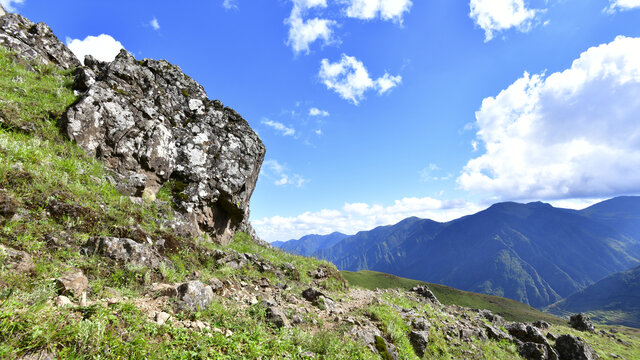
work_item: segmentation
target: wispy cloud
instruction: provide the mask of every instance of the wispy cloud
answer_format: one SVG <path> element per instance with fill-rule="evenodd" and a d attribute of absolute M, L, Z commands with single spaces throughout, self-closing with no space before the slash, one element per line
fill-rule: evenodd
<path fill-rule="evenodd" d="M 330 113 L 327 111 L 318 109 L 314 107 L 309 109 L 309 116 L 313 116 L 326 117 L 330 116 Z"/>
<path fill-rule="evenodd" d="M 292 0 L 293 6 L 289 18 L 285 19 L 285 24 L 289 25 L 289 31 L 287 43 L 294 51 L 296 54 L 303 53 L 308 54 L 310 51 L 310 45 L 320 39 L 325 45 L 333 42 L 333 28 L 338 25 L 335 21 L 316 17 L 307 19 L 304 18 L 308 10 L 314 8 L 327 8 L 326 0 Z"/>
<path fill-rule="evenodd" d="M 640 8 L 640 0 L 610 0 L 610 3 L 608 7 L 603 10 L 609 13 L 614 13 L 618 11 L 625 11 Z"/>
<path fill-rule="evenodd" d="M 222 2 L 222 6 L 226 9 L 238 9 L 238 1 L 236 0 L 225 0 Z"/>
<path fill-rule="evenodd" d="M 336 92 L 343 98 L 357 105 L 364 97 L 365 92 L 371 90 L 375 90 L 380 94 L 384 94 L 401 83 L 402 79 L 401 75 L 393 76 L 387 73 L 375 80 L 371 78 L 363 63 L 354 57 L 343 54 L 340 61 L 332 63 L 327 59 L 322 59 L 319 74 L 320 80 L 324 83 L 327 88 Z"/>
<path fill-rule="evenodd" d="M 349 5 L 345 12 L 348 17 L 369 20 L 373 19 L 379 16 L 381 19 L 393 21 L 401 24 L 403 21 L 404 12 L 409 12 L 412 5 L 411 0 L 346 0 L 346 3 Z"/>
<path fill-rule="evenodd" d="M 280 132 L 284 136 L 294 136 L 295 134 L 295 129 L 291 127 L 288 127 L 281 123 L 267 119 L 263 119 L 261 123 L 274 129 Z"/>
<path fill-rule="evenodd" d="M 271 159 L 263 162 L 262 174 L 272 179 L 274 185 L 279 186 L 292 185 L 296 187 L 301 187 L 309 181 L 302 176 L 296 173 L 291 173 L 286 166 L 273 159 Z"/>
<path fill-rule="evenodd" d="M 14 5 L 19 4 L 23 4 L 24 2 L 24 0 L 0 0 L 0 3 L 6 11 L 12 12 L 16 12 L 17 10 L 14 6 Z"/>
<path fill-rule="evenodd" d="M 156 17 L 154 17 L 149 23 L 150 26 L 156 31 L 160 29 L 160 25 Z"/>

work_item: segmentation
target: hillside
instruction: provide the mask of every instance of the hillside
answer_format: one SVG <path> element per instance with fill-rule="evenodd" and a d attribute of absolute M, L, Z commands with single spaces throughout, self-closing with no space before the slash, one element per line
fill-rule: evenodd
<path fill-rule="evenodd" d="M 375 290 L 348 286 L 332 263 L 290 254 L 267 245 L 254 236 L 246 218 L 251 194 L 264 154 L 261 141 L 237 112 L 206 96 L 202 87 L 167 61 L 137 60 L 124 50 L 112 63 L 100 63 L 88 57 L 82 67 L 45 24 L 34 24 L 20 15 L 6 14 L 0 9 L 0 93 L 0 340 L 0 358 L 7 359 L 407 359 L 530 358 L 532 351 L 564 356 L 565 344 L 575 345 L 582 354 L 597 354 L 602 358 L 640 358 L 640 337 L 624 328 L 591 332 L 579 331 L 564 324 L 530 324 L 505 322 L 490 312 L 443 304 L 425 288 Z"/>
<path fill-rule="evenodd" d="M 575 293 L 557 303 L 551 305 L 544 310 L 557 315 L 564 316 L 568 314 L 581 312 L 588 313 L 599 322 L 611 324 L 620 324 L 633 327 L 640 328 L 640 266 L 632 269 L 611 275 L 582 290 Z"/>
<path fill-rule="evenodd" d="M 640 201 L 639 197 L 629 197 L 586 209 L 582 212 L 556 208 L 544 203 L 498 203 L 481 212 L 446 223 L 441 223 L 415 218 L 408 218 L 396 224 L 358 233 L 315 253 L 302 253 L 331 261 L 342 271 L 375 270 L 424 281 L 443 284 L 464 290 L 506 297 L 537 307 L 549 305 L 613 273 L 630 268 L 640 263 L 640 243 L 634 231 L 637 205 Z M 618 209 L 626 209 L 624 214 L 604 209 L 623 200 Z"/>

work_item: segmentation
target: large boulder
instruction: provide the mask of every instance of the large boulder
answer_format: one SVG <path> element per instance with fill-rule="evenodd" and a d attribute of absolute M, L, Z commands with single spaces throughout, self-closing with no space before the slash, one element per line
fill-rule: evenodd
<path fill-rule="evenodd" d="M 116 173 L 120 190 L 129 195 L 152 198 L 165 185 L 171 190 L 175 206 L 200 230 L 224 244 L 228 243 L 238 229 L 252 232 L 248 224 L 249 202 L 256 183 L 266 149 L 260 139 L 240 115 L 217 100 L 209 100 L 202 86 L 184 74 L 179 67 L 162 60 L 158 61 L 147 59 L 138 62 L 128 51 L 122 50 L 112 63 L 102 63 L 90 57 L 85 58 L 85 67 L 77 70 L 74 87 L 82 93 L 76 103 L 67 109 L 61 120 L 61 131 L 91 155 L 101 160 Z"/>
<path fill-rule="evenodd" d="M 583 313 L 579 313 L 574 315 L 570 317 L 569 324 L 571 327 L 577 330 L 582 331 L 595 332 L 595 328 L 589 316 Z"/>
<path fill-rule="evenodd" d="M 86 255 L 91 255 L 96 254 L 107 257 L 120 263 L 137 266 L 142 266 L 153 269 L 159 269 L 163 263 L 168 266 L 172 266 L 170 260 L 166 259 L 162 256 L 154 249 L 147 245 L 138 243 L 130 239 L 125 238 L 107 237 L 91 237 L 83 247 L 83 249 Z"/>
<path fill-rule="evenodd" d="M 213 291 L 211 287 L 197 280 L 193 280 L 182 284 L 177 287 L 177 305 L 179 310 L 194 311 L 200 311 L 206 309 L 213 300 Z"/>
<path fill-rule="evenodd" d="M 562 335 L 557 338 L 555 346 L 561 360 L 597 360 L 599 357 L 592 347 L 579 337 L 577 338 L 571 335 Z"/>
<path fill-rule="evenodd" d="M 12 50 L 19 54 L 26 59 L 44 64 L 53 64 L 68 70 L 82 65 L 72 52 L 60 41 L 46 24 L 42 23 L 35 24 L 26 18 L 18 14 L 6 13 L 5 9 L 0 9 L 0 45 Z"/>

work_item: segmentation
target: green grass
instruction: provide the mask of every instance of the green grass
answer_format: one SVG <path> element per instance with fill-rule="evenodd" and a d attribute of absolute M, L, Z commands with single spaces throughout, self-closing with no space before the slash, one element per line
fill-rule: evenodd
<path fill-rule="evenodd" d="M 368 289 L 387 289 L 391 288 L 410 289 L 414 286 L 424 284 L 428 286 L 441 303 L 448 305 L 456 305 L 476 309 L 486 309 L 502 316 L 507 320 L 512 321 L 519 321 L 530 322 L 538 320 L 544 320 L 551 323 L 563 323 L 563 320 L 546 313 L 537 310 L 525 304 L 513 300 L 495 296 L 464 291 L 442 285 L 428 283 L 421 281 L 403 278 L 388 274 L 379 272 L 365 270 L 356 272 L 340 271 L 344 279 L 352 286 L 356 286 Z"/>

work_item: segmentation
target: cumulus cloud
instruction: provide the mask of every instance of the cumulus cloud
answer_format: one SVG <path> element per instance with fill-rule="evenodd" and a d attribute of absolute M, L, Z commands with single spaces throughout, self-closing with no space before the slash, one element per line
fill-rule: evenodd
<path fill-rule="evenodd" d="M 353 57 L 342 53 L 342 57 L 340 61 L 332 63 L 327 59 L 322 60 L 319 74 L 320 80 L 324 83 L 327 88 L 336 92 L 344 99 L 348 100 L 357 105 L 364 97 L 364 93 L 369 90 L 375 90 L 380 94 L 384 94 L 401 83 L 402 79 L 400 75 L 394 76 L 387 73 L 377 79 L 373 80 L 362 62 Z"/>
<path fill-rule="evenodd" d="M 330 115 L 328 111 L 318 109 L 314 107 L 309 109 L 309 115 L 312 116 L 328 117 Z"/>
<path fill-rule="evenodd" d="M 543 10 L 531 9 L 527 8 L 523 0 L 469 0 L 470 12 L 469 16 L 473 19 L 475 23 L 485 31 L 485 42 L 490 41 L 494 36 L 496 32 L 500 32 L 508 29 L 513 28 L 523 32 L 529 31 L 533 24 L 536 17 Z"/>
<path fill-rule="evenodd" d="M 291 46 L 295 53 L 309 53 L 311 44 L 318 40 L 322 40 L 324 45 L 329 44 L 333 41 L 333 29 L 337 24 L 334 20 L 324 19 L 315 17 L 310 19 L 303 19 L 308 10 L 314 8 L 327 8 L 326 0 L 292 0 L 293 7 L 289 17 L 285 20 L 285 24 L 289 25 L 289 31 L 287 45 Z"/>
<path fill-rule="evenodd" d="M 349 17 L 368 20 L 374 19 L 379 16 L 381 19 L 393 21 L 397 23 L 402 23 L 404 13 L 409 12 L 412 5 L 411 0 L 345 0 L 350 5 L 346 10 L 346 15 Z"/>
<path fill-rule="evenodd" d="M 155 30 L 159 30 L 160 28 L 159 22 L 158 22 L 157 18 L 154 17 L 149 23 L 150 26 Z"/>
<path fill-rule="evenodd" d="M 393 224 L 411 216 L 433 219 L 439 221 L 447 221 L 479 211 L 481 207 L 463 200 L 441 200 L 428 197 L 422 198 L 410 197 L 395 201 L 392 205 L 387 206 L 363 203 L 345 203 L 341 209 L 325 209 L 315 212 L 306 212 L 297 216 L 289 217 L 276 216 L 251 221 L 260 237 L 268 241 L 285 240 L 296 238 L 309 234 L 327 234 L 337 230 L 347 234 L 352 234 L 358 231 L 369 230 L 377 226 Z"/>
<path fill-rule="evenodd" d="M 640 38 L 620 37 L 609 43 L 590 48 L 574 61 L 569 69 L 546 76 L 542 74 L 531 75 L 527 73 L 494 97 L 485 98 L 476 114 L 478 141 L 484 144 L 484 154 L 468 161 L 457 181 L 463 189 L 492 195 L 497 199 L 512 199 L 533 198 L 544 199 L 604 197 L 620 194 L 640 192 L 640 86 Z"/>
<path fill-rule="evenodd" d="M 640 8 L 640 0 L 610 0 L 610 4 L 609 5 L 605 10 L 606 12 L 613 13 L 617 11 L 624 11 L 633 9 Z"/>
<path fill-rule="evenodd" d="M 288 169 L 285 165 L 281 164 L 276 160 L 271 159 L 263 162 L 263 166 L 261 174 L 273 180 L 274 185 L 279 186 L 292 185 L 297 187 L 301 187 L 309 181 L 302 176 L 298 174 L 294 173 L 290 173 Z"/>
<path fill-rule="evenodd" d="M 294 136 L 295 134 L 295 129 L 290 127 L 288 127 L 281 123 L 267 119 L 263 119 L 261 123 L 272 128 L 282 133 L 283 136 Z"/>
<path fill-rule="evenodd" d="M 222 4 L 222 6 L 226 9 L 238 9 L 237 0 L 224 0 Z"/>
<path fill-rule="evenodd" d="M 121 43 L 109 35 L 105 34 L 102 34 L 98 36 L 87 36 L 84 40 L 67 38 L 66 43 L 68 47 L 81 62 L 83 62 L 85 55 L 91 55 L 98 60 L 108 62 L 113 61 L 120 50 L 124 48 Z"/>
<path fill-rule="evenodd" d="M 0 0 L 0 3 L 5 10 L 9 12 L 16 12 L 17 10 L 14 6 L 14 5 L 19 4 L 23 4 L 24 2 L 24 0 Z"/>

